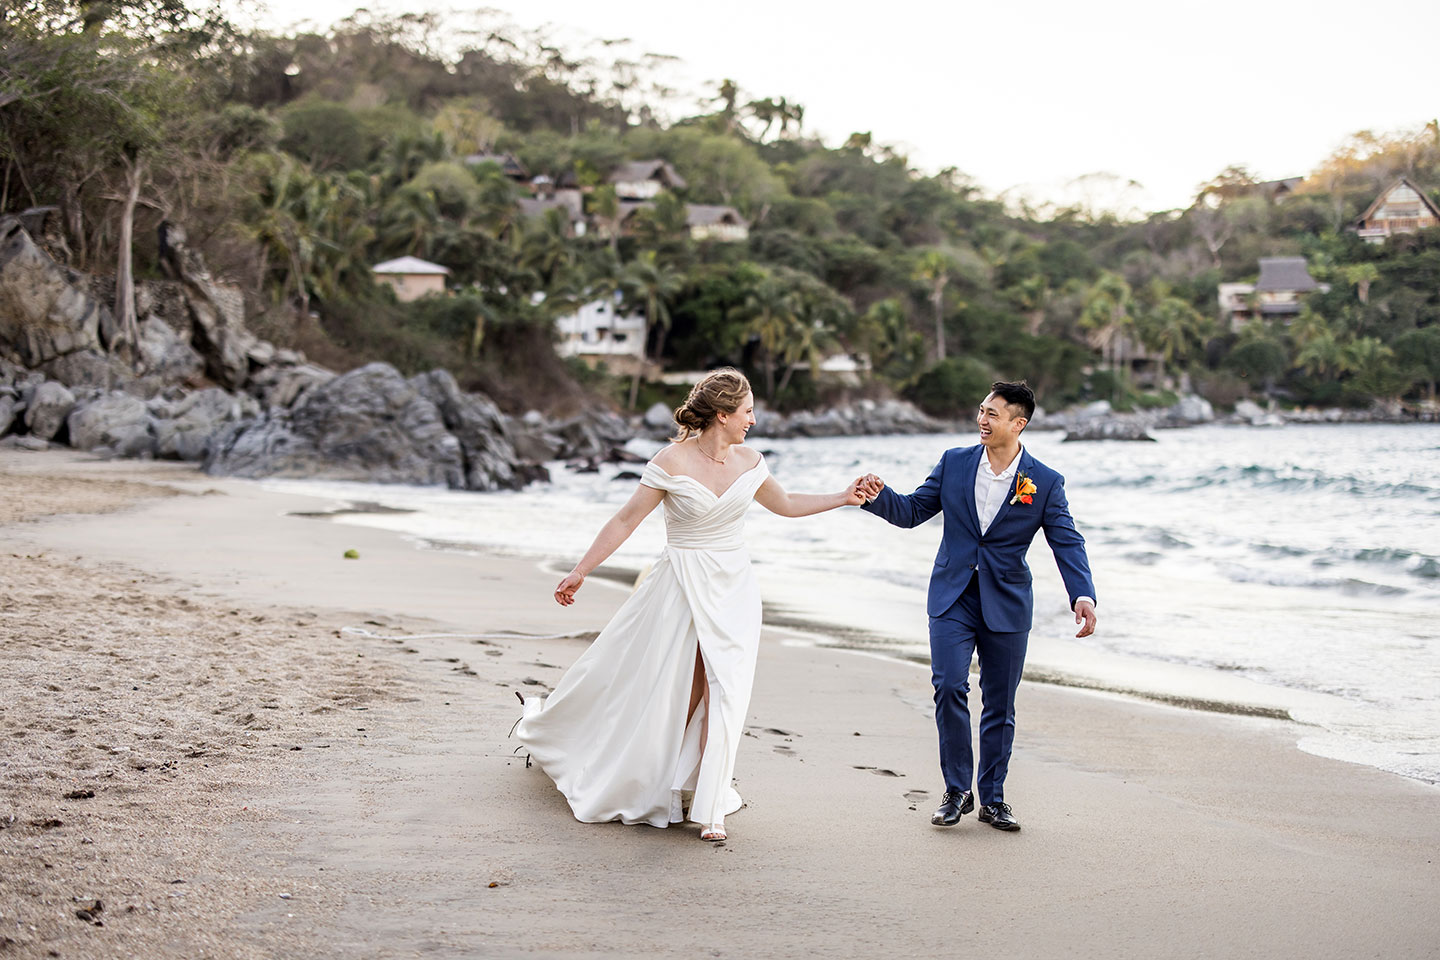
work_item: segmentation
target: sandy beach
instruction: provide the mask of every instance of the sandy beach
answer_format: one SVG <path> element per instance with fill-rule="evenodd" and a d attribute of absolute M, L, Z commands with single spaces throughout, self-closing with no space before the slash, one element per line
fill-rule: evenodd
<path fill-rule="evenodd" d="M 200 475 L 187 465 L 101 461 L 65 450 L 0 457 L 0 957 L 953 957 L 1440 957 L 1440 790 L 1427 784 L 1299 752 L 1293 722 L 1200 712 L 1036 683 L 1021 685 L 1017 745 L 1006 793 L 1025 829 L 1006 835 L 967 818 L 949 831 L 928 824 L 939 795 L 928 671 L 913 664 L 813 645 L 785 630 L 766 631 L 737 779 L 748 806 L 730 819 L 727 844 L 699 844 L 694 830 L 578 824 L 542 772 L 527 766 L 507 734 L 519 711 L 514 692 L 549 687 L 625 596 L 623 587 L 592 576 L 572 609 L 549 601 L 557 570 L 535 558 L 426 551 L 397 535 L 314 517 L 327 503 Z M 577 553 L 593 531 L 575 531 Z"/>

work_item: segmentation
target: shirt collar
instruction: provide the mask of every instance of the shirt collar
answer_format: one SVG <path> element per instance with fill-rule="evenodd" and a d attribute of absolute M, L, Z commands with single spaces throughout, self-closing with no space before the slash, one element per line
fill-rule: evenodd
<path fill-rule="evenodd" d="M 1013 477 L 1018 467 L 1019 460 L 1023 455 L 1024 451 L 1023 444 L 1020 450 L 1005 469 L 1000 474 L 995 474 L 991 469 L 987 452 L 982 449 L 980 460 L 980 472 L 994 479 L 1003 479 Z"/>

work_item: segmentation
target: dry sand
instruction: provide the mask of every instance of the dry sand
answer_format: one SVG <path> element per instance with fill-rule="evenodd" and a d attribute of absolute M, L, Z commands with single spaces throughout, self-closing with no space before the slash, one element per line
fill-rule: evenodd
<path fill-rule="evenodd" d="M 1005 835 L 968 818 L 948 831 L 927 823 L 939 794 L 927 672 L 913 665 L 807 645 L 767 631 L 738 776 L 748 807 L 729 819 L 730 842 L 700 844 L 693 830 L 577 824 L 540 770 L 526 767 L 506 735 L 518 712 L 513 691 L 548 687 L 583 647 L 583 639 L 492 639 L 501 632 L 574 635 L 597 629 L 625 595 L 593 577 L 569 610 L 547 600 L 557 575 L 529 559 L 424 551 L 386 532 L 286 515 L 318 508 L 315 501 L 203 477 L 180 465 L 100 463 L 72 453 L 0 453 L 0 856 L 0 957 L 436 957 L 583 956 L 1440 957 L 1440 792 L 1431 786 L 1297 752 L 1292 723 L 1194 712 L 1036 684 L 1021 686 L 1018 743 L 1006 792 L 1025 830 Z M 100 898 L 102 927 L 75 915 Z M 350 624 L 380 636 L 339 632 Z"/>

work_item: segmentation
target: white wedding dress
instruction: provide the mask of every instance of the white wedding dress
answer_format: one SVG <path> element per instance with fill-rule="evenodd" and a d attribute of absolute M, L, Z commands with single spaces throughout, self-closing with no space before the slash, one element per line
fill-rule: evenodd
<path fill-rule="evenodd" d="M 516 735 L 565 797 L 581 822 L 647 823 L 660 828 L 682 820 L 683 795 L 693 790 L 688 819 L 701 824 L 719 824 L 743 802 L 731 783 L 751 693 L 761 626 L 761 596 L 742 537 L 745 514 L 769 472 L 763 457 L 719 496 L 690 476 L 672 476 L 652 462 L 645 467 L 640 483 L 663 491 L 668 545 L 651 571 L 548 697 L 527 697 Z M 687 719 L 698 649 L 704 660 L 710 717 L 703 754 L 700 734 L 707 707 L 703 701 Z"/>

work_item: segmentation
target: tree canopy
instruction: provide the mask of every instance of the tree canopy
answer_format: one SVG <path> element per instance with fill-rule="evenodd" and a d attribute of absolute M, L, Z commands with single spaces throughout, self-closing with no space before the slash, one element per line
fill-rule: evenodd
<path fill-rule="evenodd" d="M 170 0 L 21 0 L 0 12 L 0 211 L 54 205 L 63 225 L 63 259 L 77 269 L 117 277 L 117 316 L 128 278 L 159 274 L 156 228 L 163 219 L 184 223 L 216 275 L 241 286 L 261 333 L 339 364 L 380 357 L 414 365 L 444 365 L 513 406 L 575 396 L 575 380 L 635 404 L 641 381 L 611 382 L 558 360 L 548 348 L 557 311 L 614 295 L 647 319 L 646 353 L 664 366 L 739 365 L 751 371 L 765 400 L 783 406 L 823 400 L 819 361 L 837 351 L 869 360 L 863 390 L 902 392 L 940 412 L 989 377 L 1030 377 L 1049 406 L 1096 396 L 1133 403 L 1135 359 L 1152 358 L 1155 389 L 1182 377 L 1220 396 L 1261 391 L 1300 403 L 1367 403 L 1375 397 L 1434 397 L 1440 332 L 1440 230 L 1366 244 L 1346 229 L 1383 188 L 1403 175 L 1440 200 L 1440 128 L 1354 136 L 1299 184 L 1262 183 L 1238 166 L 1197 187 L 1193 205 L 1128 223 L 1094 210 L 1017 211 L 983 195 L 957 168 L 926 175 L 866 131 L 829 146 L 806 132 L 804 105 L 727 78 L 683 116 L 662 78 L 667 59 L 608 42 L 578 52 L 562 49 L 544 33 L 509 30 L 479 16 L 357 14 L 320 33 L 241 32 L 216 9 Z M 1233 331 L 1218 324 L 1217 283 L 1254 280 L 1261 256 L 1301 255 L 1329 291 L 1310 295 L 1301 314 Z M 370 264 L 410 254 L 449 266 L 456 297 L 445 305 L 400 303 L 371 277 Z M 621 201 L 608 177 L 623 162 L 667 161 L 686 182 L 638 210 Z M 748 239 L 728 242 L 691 229 L 687 203 L 733 207 L 748 226 Z M 560 187 L 581 192 L 576 212 L 552 203 L 538 213 L 518 202 Z"/>

